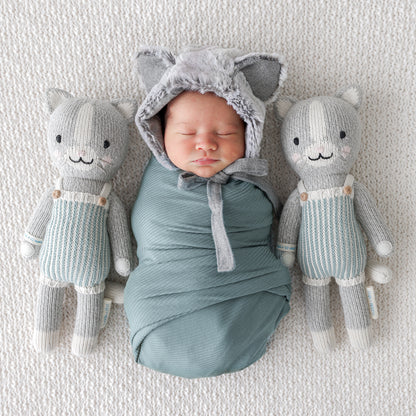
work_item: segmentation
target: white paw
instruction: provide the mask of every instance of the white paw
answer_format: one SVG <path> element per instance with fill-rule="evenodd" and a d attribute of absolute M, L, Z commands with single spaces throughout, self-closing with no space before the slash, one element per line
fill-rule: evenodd
<path fill-rule="evenodd" d="M 283 252 L 280 257 L 283 265 L 289 268 L 293 267 L 293 266 L 295 262 L 295 254 L 291 252 Z"/>
<path fill-rule="evenodd" d="M 120 258 L 115 261 L 115 268 L 118 273 L 122 276 L 128 276 L 130 273 L 130 262 L 128 259 L 124 258 Z"/>
<path fill-rule="evenodd" d="M 378 255 L 385 257 L 389 256 L 392 252 L 393 250 L 393 246 L 391 242 L 389 241 L 381 241 L 380 244 L 379 242 L 375 248 L 375 249 Z"/>
<path fill-rule="evenodd" d="M 26 241 L 22 241 L 24 242 L 21 242 L 20 251 L 21 255 L 25 258 L 30 258 L 34 256 L 36 252 L 35 247 L 30 243 Z"/>

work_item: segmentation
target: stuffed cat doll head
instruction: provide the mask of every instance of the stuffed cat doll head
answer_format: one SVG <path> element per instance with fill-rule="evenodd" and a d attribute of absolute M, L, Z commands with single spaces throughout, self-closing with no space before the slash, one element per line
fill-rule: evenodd
<path fill-rule="evenodd" d="M 75 98 L 67 92 L 57 89 L 50 89 L 48 93 L 48 108 L 51 114 L 48 130 L 48 148 L 54 164 L 58 169 L 61 176 L 107 181 L 114 177 L 126 155 L 129 141 L 128 123 L 133 121 L 136 104 L 130 100 L 119 100 L 111 102 L 102 100 L 91 100 L 84 98 Z"/>
<path fill-rule="evenodd" d="M 290 98 L 283 98 L 278 101 L 277 106 L 278 114 L 283 121 L 281 129 L 281 139 L 285 155 L 291 167 L 301 178 L 348 173 L 357 158 L 361 143 L 361 127 L 358 112 L 362 99 L 361 90 L 357 87 L 353 86 L 340 91 L 334 96 L 318 97 L 296 102 Z"/>

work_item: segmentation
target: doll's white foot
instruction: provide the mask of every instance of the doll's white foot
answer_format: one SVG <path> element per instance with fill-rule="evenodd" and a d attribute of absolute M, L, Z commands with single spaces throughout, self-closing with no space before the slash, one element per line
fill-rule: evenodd
<path fill-rule="evenodd" d="M 331 351 L 335 348 L 336 341 L 335 336 L 335 332 L 332 326 L 330 329 L 322 331 L 311 331 L 311 333 L 314 345 L 318 352 L 323 353 L 327 353 Z"/>
<path fill-rule="evenodd" d="M 124 285 L 120 283 L 112 281 L 106 281 L 105 286 L 105 288 L 104 297 L 107 298 L 111 299 L 114 304 L 123 304 L 124 302 Z"/>
<path fill-rule="evenodd" d="M 372 345 L 372 340 L 371 327 L 366 327 L 368 328 L 354 329 L 347 329 L 351 344 L 355 349 L 359 349 L 363 350 L 368 348 Z"/>
<path fill-rule="evenodd" d="M 93 351 L 96 346 L 98 341 L 98 337 L 84 337 L 76 335 L 74 335 L 72 341 L 72 352 L 74 355 L 81 356 L 89 354 Z"/>
<path fill-rule="evenodd" d="M 43 331 L 35 330 L 33 334 L 33 345 L 36 351 L 42 353 L 48 353 L 55 349 L 58 343 L 59 337 L 59 331 Z"/>
<path fill-rule="evenodd" d="M 391 269 L 388 267 L 382 264 L 378 263 L 374 261 L 369 261 L 366 267 L 366 275 L 376 282 L 381 284 L 385 284 L 391 281 L 393 277 L 393 273 Z"/>

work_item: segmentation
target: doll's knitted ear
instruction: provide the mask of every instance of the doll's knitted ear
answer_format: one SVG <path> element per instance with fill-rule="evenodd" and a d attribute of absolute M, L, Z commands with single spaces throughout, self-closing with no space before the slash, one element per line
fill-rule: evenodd
<path fill-rule="evenodd" d="M 286 77 L 286 66 L 283 59 L 279 56 L 275 54 L 260 54 L 254 53 L 240 57 L 235 60 L 236 69 L 243 73 L 255 96 L 263 101 L 267 104 L 275 100 L 278 88 L 281 86 Z"/>
<path fill-rule="evenodd" d="M 121 100 L 112 101 L 111 103 L 123 116 L 126 119 L 127 123 L 131 123 L 134 121 L 134 117 L 137 111 L 137 103 L 135 100 L 123 99 L 119 99 Z"/>
<path fill-rule="evenodd" d="M 172 53 L 165 49 L 161 48 L 150 48 L 144 47 L 139 50 L 137 57 L 137 68 L 142 82 L 147 92 L 151 90 L 153 86 L 159 82 L 166 70 L 175 64 L 175 58 Z"/>
<path fill-rule="evenodd" d="M 276 102 L 274 106 L 275 107 L 276 117 L 281 121 L 285 118 L 289 110 L 296 102 L 296 100 L 290 97 L 280 97 Z"/>
<path fill-rule="evenodd" d="M 342 89 L 336 93 L 336 97 L 340 98 L 346 101 L 351 104 L 354 108 L 358 110 L 361 105 L 363 99 L 363 95 L 362 91 L 360 87 L 356 85 L 352 85 Z"/>
<path fill-rule="evenodd" d="M 61 104 L 65 101 L 74 97 L 66 91 L 54 88 L 50 88 L 52 89 L 48 89 L 46 94 L 47 96 L 47 107 L 49 112 L 51 113 Z"/>

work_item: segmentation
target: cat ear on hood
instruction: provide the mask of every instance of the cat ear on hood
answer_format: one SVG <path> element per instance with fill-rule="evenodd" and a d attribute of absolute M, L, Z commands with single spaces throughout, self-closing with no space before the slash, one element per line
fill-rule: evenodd
<path fill-rule="evenodd" d="M 276 99 L 278 90 L 286 78 L 286 65 L 281 57 L 275 54 L 252 53 L 238 58 L 235 61 L 236 70 L 243 73 L 255 96 L 267 104 L 274 101 Z"/>
<path fill-rule="evenodd" d="M 123 116 L 126 119 L 127 123 L 132 123 L 137 110 L 137 103 L 135 100 L 125 99 L 119 99 L 121 100 L 116 100 L 111 102 L 111 103 Z"/>
<path fill-rule="evenodd" d="M 352 85 L 339 90 L 335 95 L 335 96 L 342 99 L 350 104 L 357 110 L 359 109 L 362 103 L 363 98 L 363 94 L 361 88 L 357 85 Z"/>
<path fill-rule="evenodd" d="M 60 105 L 67 100 L 70 99 L 74 98 L 72 95 L 65 91 L 60 89 L 54 88 L 49 88 L 46 93 L 47 101 L 47 108 L 50 113 L 51 113 Z"/>
<path fill-rule="evenodd" d="M 166 49 L 154 47 L 141 47 L 137 55 L 137 68 L 143 85 L 148 93 L 160 80 L 168 68 L 174 65 L 176 61 L 172 53 Z"/>

